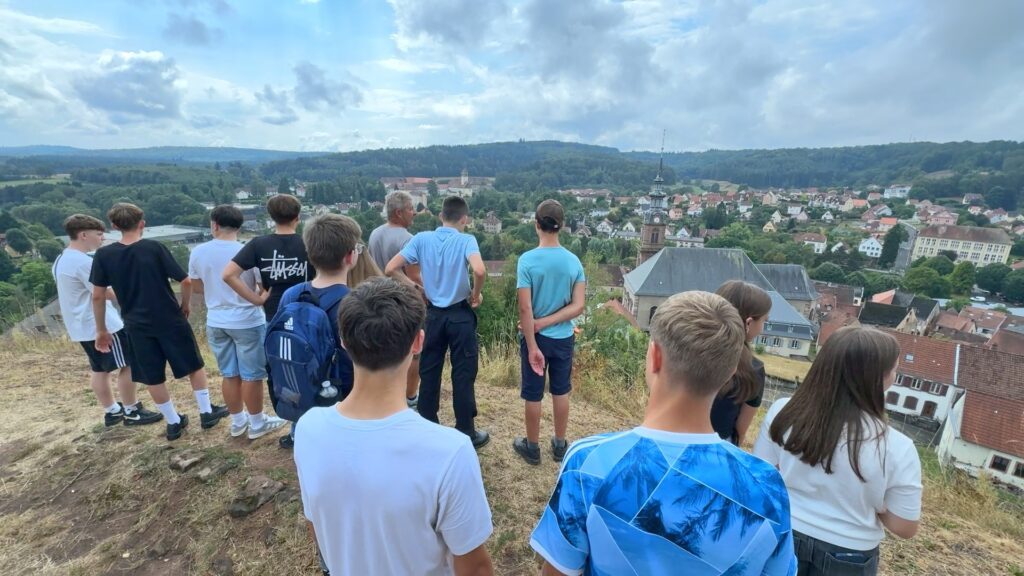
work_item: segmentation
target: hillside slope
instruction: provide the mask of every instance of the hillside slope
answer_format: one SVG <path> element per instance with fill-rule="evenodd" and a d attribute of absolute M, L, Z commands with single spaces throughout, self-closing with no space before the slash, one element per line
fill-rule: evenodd
<path fill-rule="evenodd" d="M 253 442 L 228 438 L 225 424 L 204 433 L 196 424 L 181 441 L 170 445 L 162 439 L 163 426 L 104 429 L 97 421 L 93 397 L 84 380 L 87 367 L 84 357 L 69 343 L 17 342 L 3 346 L 0 361 L 10 368 L 0 384 L 4 418 L 0 419 L 0 574 L 316 574 L 314 553 L 301 513 L 291 455 L 278 449 L 272 437 Z M 977 491 L 970 483 L 949 483 L 928 459 L 925 523 L 916 541 L 883 543 L 883 574 L 1019 574 L 1024 567 L 1024 515 L 1016 516 L 988 490 Z M 512 453 L 509 444 L 522 427 L 517 364 L 504 359 L 484 361 L 477 390 L 481 425 L 491 430 L 495 440 L 479 453 L 496 526 L 489 544 L 500 575 L 536 574 L 536 559 L 527 546 L 528 536 L 549 495 L 558 469 L 547 455 L 539 468 L 527 467 Z M 580 382 L 570 429 L 574 437 L 628 426 L 637 420 L 622 409 L 605 408 L 606 391 L 588 389 L 588 382 Z M 248 478 L 258 477 L 267 495 L 280 488 L 267 503 L 241 519 L 230 516 L 227 509 Z M 184 452 L 202 456 L 202 460 L 187 472 L 171 471 L 168 461 Z M 196 414 L 187 385 L 177 382 L 171 390 L 183 412 Z M 451 417 L 448 397 L 441 402 Z"/>

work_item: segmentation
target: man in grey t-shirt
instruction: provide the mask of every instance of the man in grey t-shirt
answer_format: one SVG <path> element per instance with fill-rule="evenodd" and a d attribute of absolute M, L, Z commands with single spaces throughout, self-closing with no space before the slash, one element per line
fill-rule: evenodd
<path fill-rule="evenodd" d="M 386 196 L 385 205 L 388 221 L 371 232 L 369 239 L 368 248 L 371 256 L 381 271 L 385 270 L 387 264 L 412 238 L 412 234 L 407 230 L 411 226 L 416 213 L 411 196 L 403 191 L 393 191 Z M 418 401 L 419 377 L 419 358 L 416 354 L 409 370 L 406 389 L 407 403 L 411 408 L 416 408 Z M 422 286 L 418 265 L 409 265 L 404 270 L 405 274 L 418 285 Z"/>

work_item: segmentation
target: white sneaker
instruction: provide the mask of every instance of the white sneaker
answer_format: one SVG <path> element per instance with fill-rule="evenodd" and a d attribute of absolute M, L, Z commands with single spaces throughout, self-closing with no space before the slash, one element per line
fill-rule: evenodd
<path fill-rule="evenodd" d="M 249 426 L 248 437 L 250 440 L 254 440 L 282 427 L 289 422 L 276 416 L 266 416 L 262 425 L 258 427 L 251 425 Z"/>
<path fill-rule="evenodd" d="M 247 417 L 245 421 L 241 426 L 233 424 L 230 427 L 230 437 L 237 437 L 241 436 L 246 433 L 246 432 L 249 427 L 249 422 Z"/>

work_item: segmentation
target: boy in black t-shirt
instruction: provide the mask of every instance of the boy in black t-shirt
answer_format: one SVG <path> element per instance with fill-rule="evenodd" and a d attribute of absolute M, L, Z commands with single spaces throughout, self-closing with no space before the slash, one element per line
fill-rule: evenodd
<path fill-rule="evenodd" d="M 225 407 L 211 404 L 203 361 L 188 321 L 191 280 L 162 243 L 141 238 L 145 224 L 143 211 L 133 204 L 117 203 L 107 212 L 111 224 L 123 234 L 120 241 L 101 248 L 95 253 L 90 279 L 93 286 L 93 307 L 96 314 L 97 333 L 95 347 L 102 352 L 109 351 L 112 337 L 107 329 L 104 311 L 107 287 L 112 287 L 120 305 L 125 326 L 124 330 L 130 344 L 130 362 L 133 380 L 147 385 L 157 407 L 167 420 L 167 440 L 176 440 L 188 423 L 188 417 L 177 413 L 166 387 L 166 365 L 170 364 L 174 378 L 188 377 L 198 403 L 203 430 L 215 426 L 228 412 Z M 181 300 L 179 304 L 169 283 L 169 278 L 181 283 Z"/>
<path fill-rule="evenodd" d="M 308 273 L 307 253 L 302 238 L 297 232 L 302 204 L 293 195 L 279 194 L 270 199 L 267 204 L 267 211 L 275 223 L 275 233 L 258 237 L 248 241 L 225 268 L 222 279 L 240 296 L 254 305 L 263 306 L 268 323 L 272 320 L 284 292 L 292 286 L 309 280 L 314 275 Z M 241 273 L 252 268 L 259 268 L 262 293 L 253 292 L 241 279 Z"/>

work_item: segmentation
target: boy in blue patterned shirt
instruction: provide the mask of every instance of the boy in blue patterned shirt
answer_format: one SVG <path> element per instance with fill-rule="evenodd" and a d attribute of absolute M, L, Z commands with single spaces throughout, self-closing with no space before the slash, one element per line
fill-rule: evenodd
<path fill-rule="evenodd" d="M 706 292 L 686 292 L 672 296 L 658 308 L 653 320 L 645 370 L 650 396 L 643 424 L 630 431 L 594 436 L 574 443 L 567 454 L 556 488 L 531 538 L 531 545 L 545 560 L 543 575 L 584 574 L 796 575 L 796 566 L 791 528 L 788 495 L 778 470 L 719 438 L 710 423 L 710 407 L 720 388 L 730 379 L 738 363 L 745 336 L 744 325 L 735 309 L 723 298 Z"/>

